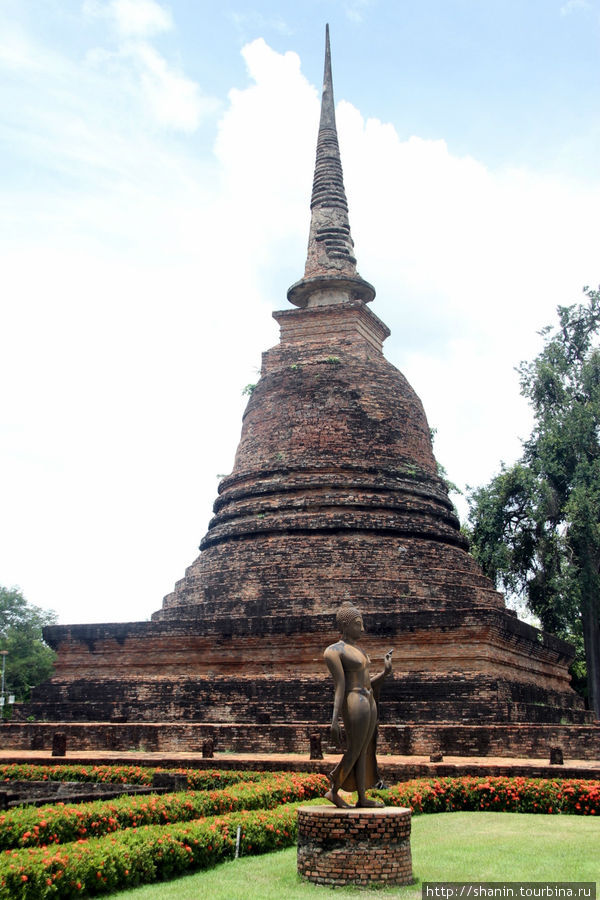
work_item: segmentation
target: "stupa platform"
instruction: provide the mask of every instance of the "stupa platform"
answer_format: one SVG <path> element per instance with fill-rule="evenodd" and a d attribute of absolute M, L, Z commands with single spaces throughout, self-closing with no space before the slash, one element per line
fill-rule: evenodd
<path fill-rule="evenodd" d="M 14 706 L 13 727 L 20 747 L 35 749 L 51 744 L 50 731 L 67 726 L 71 748 L 99 749 L 195 750 L 210 736 L 217 747 L 237 752 L 302 752 L 312 732 L 319 732 L 326 747 L 330 710 L 322 701 L 331 692 L 322 649 L 336 638 L 329 615 L 208 618 L 198 610 L 196 619 L 75 626 L 51 626 L 44 634 L 59 654 L 52 679 L 36 689 L 30 704 Z M 570 747 L 570 755 L 586 758 L 600 757 L 600 731 L 569 687 L 567 667 L 572 655 L 570 646 L 535 629 L 500 608 L 437 608 L 420 600 L 423 608 L 364 615 L 369 639 L 364 641 L 375 671 L 388 647 L 395 647 L 395 670 L 381 695 L 379 746 L 382 752 L 404 754 L 441 752 L 462 755 L 542 756 L 554 742 Z M 562 733 L 567 725 L 575 728 L 568 736 Z"/>

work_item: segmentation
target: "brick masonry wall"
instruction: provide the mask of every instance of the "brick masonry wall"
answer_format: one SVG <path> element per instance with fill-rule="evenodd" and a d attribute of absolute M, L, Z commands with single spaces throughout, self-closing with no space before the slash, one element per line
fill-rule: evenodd
<path fill-rule="evenodd" d="M 65 626 L 51 626 L 44 629 L 45 640 L 61 654 L 55 672 L 60 680 L 79 679 L 83 676 L 120 679 L 119 668 L 131 675 L 196 677 L 220 674 L 239 674 L 242 663 L 246 674 L 324 674 L 323 649 L 338 637 L 333 614 L 242 615 L 231 612 L 230 617 L 210 617 L 208 611 L 189 607 L 179 621 Z M 440 672 L 480 669 L 497 673 L 502 655 L 513 654 L 508 666 L 515 670 L 516 680 L 535 681 L 538 674 L 540 686 L 563 688 L 567 682 L 565 671 L 572 658 L 572 648 L 563 641 L 542 633 L 501 609 L 433 609 L 424 604 L 422 609 L 364 612 L 366 634 L 361 644 L 374 661 L 388 649 L 389 640 L 397 641 L 395 672 L 409 670 Z M 265 653 L 257 654 L 262 645 Z M 454 667 L 451 659 L 460 661 Z"/>
<path fill-rule="evenodd" d="M 502 601 L 465 551 L 466 544 L 436 468 L 427 421 L 420 401 L 402 374 L 383 358 L 380 348 L 385 326 L 360 303 L 334 307 L 288 311 L 276 315 L 282 325 L 282 342 L 264 355 L 262 377 L 249 399 L 232 474 L 221 482 L 213 520 L 201 545 L 202 553 L 154 617 L 178 616 L 178 607 L 206 603 L 215 615 L 229 614 L 232 602 L 242 609 L 247 603 L 261 604 L 266 614 L 303 610 L 305 614 L 333 608 L 341 597 L 368 598 L 373 588 L 373 572 L 391 600 L 419 593 L 420 577 L 432 572 L 431 591 L 453 603 L 451 590 L 444 596 L 445 582 L 453 583 L 452 572 L 462 572 L 463 601 L 502 606 Z"/>
<path fill-rule="evenodd" d="M 203 742 L 209 738 L 213 739 L 216 752 L 257 753 L 305 753 L 308 758 L 311 732 L 321 733 L 324 751 L 336 753 L 335 748 L 328 745 L 328 726 L 309 723 L 257 725 L 234 723 L 122 723 L 22 722 L 3 724 L 0 729 L 1 749 L 48 750 L 52 747 L 52 736 L 58 731 L 66 733 L 68 753 L 82 750 L 145 751 L 180 751 L 201 752 Z M 440 723 L 381 725 L 378 730 L 378 753 L 382 755 L 425 756 L 441 750 L 445 756 L 526 758 L 547 759 L 552 746 L 562 747 L 565 759 L 600 760 L 600 725 L 532 725 L 527 723 L 511 725 L 452 725 Z"/>
<path fill-rule="evenodd" d="M 284 535 L 257 531 L 209 545 L 187 572 L 186 577 L 165 600 L 163 610 L 153 616 L 154 621 L 181 618 L 182 607 L 195 607 L 184 612 L 185 617 L 206 614 L 207 619 L 222 616 L 250 617 L 255 616 L 333 615 L 342 598 L 352 599 L 366 613 L 410 612 L 421 610 L 437 610 L 449 607 L 504 607 L 503 597 L 495 591 L 468 554 L 454 544 L 442 544 L 400 531 L 399 523 L 395 533 L 377 529 L 374 512 L 371 527 L 347 531 L 342 528 L 296 534 L 292 528 Z M 245 523 L 243 528 L 266 527 L 266 515 L 258 514 L 253 524 Z M 324 526 L 320 512 L 315 521 Z"/>
<path fill-rule="evenodd" d="M 329 677 L 297 679 L 251 678 L 242 676 L 238 678 L 215 677 L 210 679 L 95 681 L 88 679 L 66 682 L 53 681 L 36 689 L 32 702 L 14 707 L 13 720 L 23 720 L 29 715 L 43 721 L 51 708 L 53 720 L 61 721 L 152 722 L 163 721 L 264 724 L 287 724 L 292 719 L 299 723 L 328 724 L 334 696 Z M 588 716 L 583 708 L 573 708 L 567 695 L 545 691 L 517 683 L 505 682 L 489 675 L 457 673 L 442 676 L 420 672 L 387 678 L 379 707 L 380 724 L 457 722 L 479 724 L 534 722 L 586 724 Z"/>
<path fill-rule="evenodd" d="M 369 638 L 364 642 L 376 670 L 385 651 L 394 646 L 395 672 L 383 695 L 381 741 L 386 725 L 401 730 L 401 741 L 420 746 L 419 726 L 429 723 L 430 735 L 440 723 L 484 725 L 506 723 L 584 724 L 590 718 L 568 684 L 571 647 L 518 621 L 468 553 L 444 485 L 437 474 L 427 421 L 420 401 L 402 374 L 384 359 L 380 346 L 388 330 L 361 302 L 348 302 L 337 306 L 280 312 L 281 344 L 264 354 L 262 376 L 248 403 L 233 472 L 221 484 L 202 551 L 150 622 L 49 627 L 45 638 L 59 653 L 52 681 L 35 690 L 31 705 L 15 709 L 15 717 L 91 723 L 74 739 L 92 743 L 105 741 L 189 746 L 199 735 L 191 725 L 205 723 L 237 746 L 248 739 L 247 726 L 260 726 L 251 736 L 257 749 L 292 749 L 305 739 L 306 722 L 323 725 L 330 714 L 329 685 L 322 661 L 323 647 L 337 639 L 333 617 L 340 600 L 353 600 L 364 613 Z M 478 737 L 463 738 L 466 753 L 486 742 Z"/>
<path fill-rule="evenodd" d="M 298 808 L 298 839 L 297 866 L 299 874 L 311 882 L 336 886 L 351 884 L 363 886 L 378 884 L 406 885 L 413 882 L 410 841 L 411 813 L 409 809 L 398 808 L 370 809 L 341 809 L 331 806 L 314 806 Z"/>
<path fill-rule="evenodd" d="M 273 316 L 280 325 L 280 345 L 264 354 L 265 371 L 269 364 L 276 364 L 278 353 L 283 354 L 292 350 L 296 353 L 298 347 L 308 347 L 315 345 L 323 347 L 330 346 L 351 351 L 354 355 L 364 359 L 374 358 L 382 354 L 383 343 L 390 334 L 388 327 L 366 306 L 359 300 L 327 306 L 313 307 L 300 313 L 293 309 L 274 312 Z"/>

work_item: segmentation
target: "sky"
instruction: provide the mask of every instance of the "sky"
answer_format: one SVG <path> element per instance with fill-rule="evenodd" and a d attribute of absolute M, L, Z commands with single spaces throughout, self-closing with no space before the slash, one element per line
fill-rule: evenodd
<path fill-rule="evenodd" d="M 279 341 L 272 310 L 287 308 L 286 291 L 304 272 L 326 22 L 330 23 L 339 139 L 359 271 L 378 290 L 372 309 L 392 329 L 384 354 L 404 373 L 424 403 L 439 460 L 458 487 L 484 485 L 504 462 L 516 460 L 532 425 L 514 366 L 540 352 L 539 329 L 555 320 L 555 307 L 582 301 L 582 286 L 600 283 L 600 0 L 305 0 L 298 2 L 111 0 L 0 0 L 0 585 L 19 586 L 30 603 L 57 611 L 61 623 L 147 620 L 194 559 L 208 524 L 220 477 L 231 471 L 245 405 L 244 386 L 257 381 L 262 352 Z"/>

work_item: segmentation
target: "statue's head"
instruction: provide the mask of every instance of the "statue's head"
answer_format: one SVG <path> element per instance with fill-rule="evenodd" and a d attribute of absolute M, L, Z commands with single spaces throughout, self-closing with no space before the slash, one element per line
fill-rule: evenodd
<path fill-rule="evenodd" d="M 350 627 L 359 619 L 361 623 L 361 632 L 362 630 L 362 614 L 351 602 L 345 601 L 339 608 L 336 614 L 336 620 L 339 628 L 342 633 L 347 632 Z"/>

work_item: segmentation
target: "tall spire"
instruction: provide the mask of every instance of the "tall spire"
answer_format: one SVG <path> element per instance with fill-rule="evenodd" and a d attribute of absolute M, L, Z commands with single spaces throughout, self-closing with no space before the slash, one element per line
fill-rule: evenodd
<path fill-rule="evenodd" d="M 304 277 L 289 288 L 287 296 L 290 302 L 300 307 L 326 305 L 358 299 L 369 303 L 375 296 L 375 289 L 358 275 L 348 216 L 348 206 L 344 187 L 335 116 L 329 35 L 329 26 L 326 25 L 326 38 L 324 75 L 315 168 L 311 201 L 311 221 Z"/>

